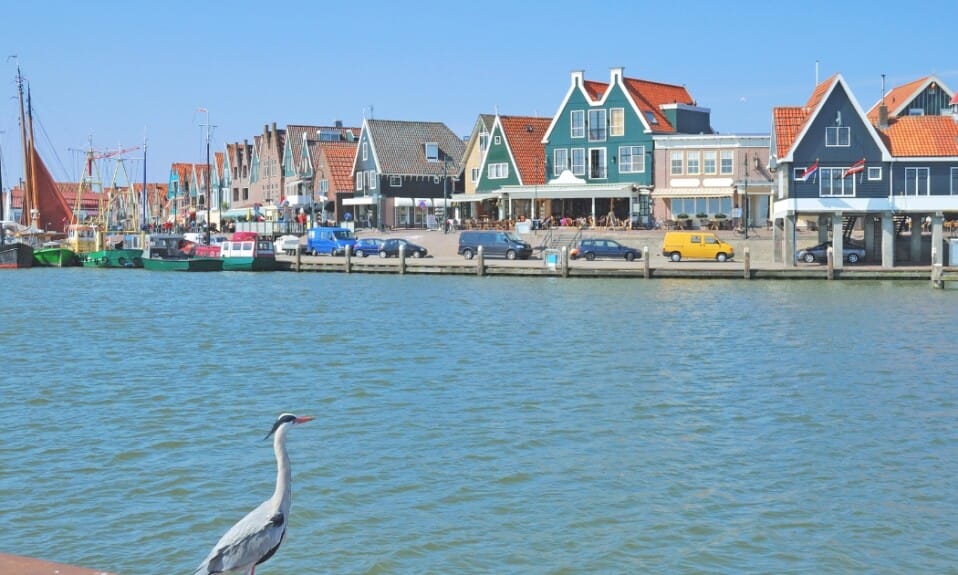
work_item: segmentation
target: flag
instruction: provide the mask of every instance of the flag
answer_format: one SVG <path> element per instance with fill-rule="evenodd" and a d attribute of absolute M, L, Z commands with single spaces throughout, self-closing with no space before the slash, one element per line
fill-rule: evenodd
<path fill-rule="evenodd" d="M 203 107 L 197 109 L 198 112 L 202 112 L 205 113 L 209 111 L 205 108 L 201 108 Z"/>
<path fill-rule="evenodd" d="M 843 173 L 843 178 L 852 175 L 859 173 L 864 171 L 865 165 L 865 158 L 863 158 L 856 162 Z"/>
<path fill-rule="evenodd" d="M 816 173 L 819 167 L 819 162 L 817 158 L 816 161 L 810 166 L 806 168 L 799 178 L 801 181 L 806 182 Z"/>

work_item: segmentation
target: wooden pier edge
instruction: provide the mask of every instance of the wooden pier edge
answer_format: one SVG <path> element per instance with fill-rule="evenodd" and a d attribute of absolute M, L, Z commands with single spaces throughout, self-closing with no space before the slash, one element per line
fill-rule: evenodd
<path fill-rule="evenodd" d="M 0 553 L 0 573 L 6 574 L 29 575 L 116 575 L 106 571 L 73 566 L 39 559 L 3 553 Z"/>

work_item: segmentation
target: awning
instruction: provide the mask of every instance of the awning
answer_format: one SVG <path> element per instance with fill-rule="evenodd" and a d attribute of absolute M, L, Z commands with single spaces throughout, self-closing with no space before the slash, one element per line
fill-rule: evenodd
<path fill-rule="evenodd" d="M 720 187 L 716 188 L 700 187 L 690 187 L 686 188 L 682 187 L 676 188 L 656 188 L 653 195 L 657 198 L 687 198 L 710 197 L 731 197 L 735 192 L 735 187 Z"/>
<path fill-rule="evenodd" d="M 637 195 L 644 191 L 642 187 L 637 185 L 634 191 L 633 184 L 545 184 L 540 186 L 504 186 L 498 191 L 502 194 L 506 195 L 511 199 L 522 199 L 526 200 L 537 199 L 543 200 L 552 199 L 582 199 L 605 198 L 625 198 Z"/>
<path fill-rule="evenodd" d="M 365 197 L 351 198 L 346 198 L 342 200 L 343 205 L 375 205 L 376 199 L 372 197 L 364 196 Z"/>
<path fill-rule="evenodd" d="M 502 193 L 498 192 L 491 193 L 458 194 L 456 194 L 452 197 L 451 202 L 454 203 L 472 203 L 498 199 L 502 198 Z"/>
<path fill-rule="evenodd" d="M 396 197 L 392 198 L 394 207 L 414 207 L 426 209 L 426 208 L 447 207 L 447 200 L 444 198 L 418 198 Z"/>

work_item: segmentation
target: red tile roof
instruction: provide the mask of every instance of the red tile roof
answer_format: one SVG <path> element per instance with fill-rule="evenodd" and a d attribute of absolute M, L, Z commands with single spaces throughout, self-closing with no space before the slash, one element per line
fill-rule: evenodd
<path fill-rule="evenodd" d="M 773 123 L 775 130 L 774 136 L 777 145 L 776 154 L 779 158 L 785 157 L 796 139 L 820 104 L 822 99 L 838 80 L 838 74 L 834 74 L 816 86 L 806 103 L 803 107 L 779 107 L 773 108 Z"/>
<path fill-rule="evenodd" d="M 351 192 L 354 188 L 352 172 L 358 141 L 355 142 L 318 142 L 317 146 L 321 151 L 331 172 L 326 178 L 329 182 L 330 193 Z"/>
<path fill-rule="evenodd" d="M 880 132 L 883 140 L 893 156 L 898 157 L 938 157 L 947 156 L 958 157 L 958 123 L 950 116 L 904 116 L 897 118 L 891 119 L 889 127 Z"/>
<path fill-rule="evenodd" d="M 588 96 L 591 100 L 597 100 L 601 98 L 608 88 L 608 83 L 584 80 L 583 83 L 583 87 Z"/>
<path fill-rule="evenodd" d="M 520 116 L 499 116 L 500 122 L 506 139 L 514 157 L 523 185 L 540 185 L 545 184 L 544 146 L 542 140 L 553 118 L 547 118 Z"/>
<path fill-rule="evenodd" d="M 675 130 L 661 110 L 660 106 L 668 104 L 682 104 L 694 106 L 695 102 L 685 87 L 630 78 L 623 78 L 624 83 L 643 115 L 650 111 L 657 120 L 657 123 L 650 126 L 653 132 L 674 132 Z M 649 121 L 644 116 L 642 120 Z"/>
<path fill-rule="evenodd" d="M 892 89 L 884 96 L 883 100 L 889 111 L 891 115 L 895 115 L 894 112 L 913 98 L 915 94 L 931 77 L 927 76 Z M 881 104 L 882 100 L 878 100 L 866 114 L 869 120 L 873 123 L 877 122 L 878 116 L 878 111 Z"/>

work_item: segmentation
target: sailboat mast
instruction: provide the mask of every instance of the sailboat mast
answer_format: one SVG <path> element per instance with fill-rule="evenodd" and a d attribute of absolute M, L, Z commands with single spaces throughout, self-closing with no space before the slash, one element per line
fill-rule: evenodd
<path fill-rule="evenodd" d="M 147 139 L 144 137 L 143 152 L 143 186 L 141 196 L 141 211 L 142 215 L 140 225 L 141 223 L 141 228 L 145 228 L 149 223 L 149 195 L 147 191 Z"/>
<path fill-rule="evenodd" d="M 19 64 L 17 70 L 17 82 L 20 113 L 21 140 L 23 149 L 24 171 L 24 182 L 22 188 L 22 194 L 20 222 L 25 225 L 27 221 L 25 218 L 32 211 L 31 198 L 31 183 L 30 179 L 31 167 L 30 145 L 27 134 L 27 128 L 23 92 L 23 80 Z"/>
<path fill-rule="evenodd" d="M 37 194 L 36 175 L 35 147 L 32 114 L 32 102 L 29 85 L 28 87 L 27 100 L 28 122 L 29 126 L 30 178 L 31 201 L 33 206 L 31 210 L 31 217 L 34 229 L 41 229 L 39 224 L 40 218 L 39 203 Z"/>

